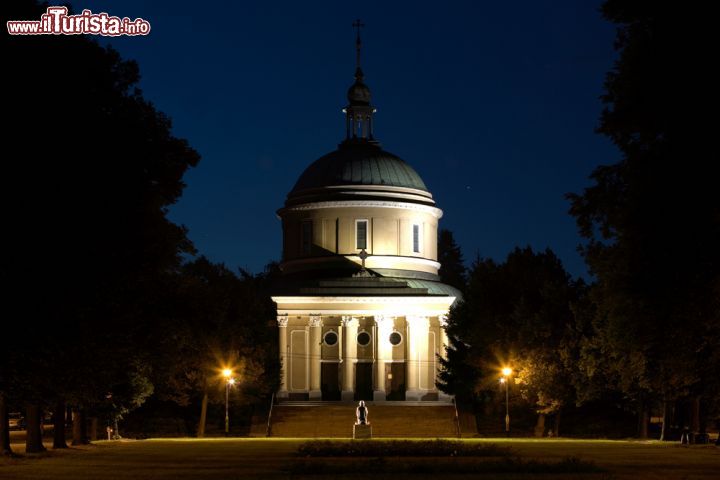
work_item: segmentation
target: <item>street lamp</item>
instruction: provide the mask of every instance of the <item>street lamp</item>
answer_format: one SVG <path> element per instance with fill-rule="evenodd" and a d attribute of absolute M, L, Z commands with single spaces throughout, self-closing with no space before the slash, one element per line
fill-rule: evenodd
<path fill-rule="evenodd" d="M 232 376 L 233 373 L 231 369 L 226 368 L 222 370 L 222 375 L 225 379 L 226 383 L 225 422 L 225 435 L 228 436 L 229 434 L 229 390 L 231 386 L 235 384 L 235 380 Z"/>
<path fill-rule="evenodd" d="M 508 367 L 504 367 L 501 371 L 503 376 L 500 380 L 500 383 L 505 385 L 506 401 L 506 407 L 505 426 L 506 436 L 509 436 L 510 421 L 509 410 L 509 378 L 512 373 L 512 369 Z"/>

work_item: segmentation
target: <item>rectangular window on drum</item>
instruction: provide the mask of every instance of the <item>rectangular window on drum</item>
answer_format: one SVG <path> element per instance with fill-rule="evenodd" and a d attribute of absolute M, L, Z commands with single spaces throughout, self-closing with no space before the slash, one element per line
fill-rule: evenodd
<path fill-rule="evenodd" d="M 414 223 L 413 228 L 413 252 L 416 253 L 420 253 L 420 225 Z"/>
<path fill-rule="evenodd" d="M 356 249 L 360 250 L 367 249 L 368 225 L 368 220 L 356 220 Z"/>
<path fill-rule="evenodd" d="M 313 233 L 312 230 L 312 221 L 303 221 L 301 224 L 301 254 L 311 254 L 312 240 Z"/>

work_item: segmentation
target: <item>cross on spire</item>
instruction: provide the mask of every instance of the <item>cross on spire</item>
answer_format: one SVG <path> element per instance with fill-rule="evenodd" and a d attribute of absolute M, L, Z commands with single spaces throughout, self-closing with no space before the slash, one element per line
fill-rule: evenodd
<path fill-rule="evenodd" d="M 356 43 L 356 67 L 360 69 L 360 60 L 361 44 L 361 40 L 360 31 L 365 25 L 360 19 L 356 19 L 352 24 L 353 28 L 355 28 L 357 32 Z"/>
<path fill-rule="evenodd" d="M 375 110 L 371 103 L 371 93 L 369 88 L 364 82 L 364 75 L 361 66 L 361 30 L 365 25 L 359 18 L 353 21 L 352 26 L 356 31 L 356 58 L 355 81 L 348 90 L 347 97 L 349 102 L 344 111 L 346 115 L 346 140 L 354 142 L 369 142 L 375 144 L 373 136 L 373 121 L 372 117 Z"/>

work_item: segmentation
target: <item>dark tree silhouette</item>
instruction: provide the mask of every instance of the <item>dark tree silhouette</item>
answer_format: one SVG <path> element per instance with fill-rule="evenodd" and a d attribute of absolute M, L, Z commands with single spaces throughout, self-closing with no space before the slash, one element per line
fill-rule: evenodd
<path fill-rule="evenodd" d="M 465 290 L 466 276 L 466 269 L 461 249 L 457 244 L 451 231 L 446 229 L 440 229 L 438 236 L 438 261 L 441 265 L 439 274 L 442 282 L 463 291 Z"/>
<path fill-rule="evenodd" d="M 201 409 L 198 436 L 203 436 L 208 403 L 224 403 L 224 383 L 218 372 L 222 365 L 232 366 L 237 377 L 234 405 L 254 406 L 265 402 L 279 385 L 279 365 L 276 336 L 267 323 L 276 319 L 276 310 L 268 292 L 269 274 L 251 275 L 243 271 L 236 274 L 222 264 L 215 264 L 202 256 L 182 266 L 174 301 L 170 301 L 174 314 L 166 318 L 162 328 L 173 333 L 158 345 L 163 357 L 155 364 L 159 399 L 171 401 L 181 406 L 198 405 Z"/>
<path fill-rule="evenodd" d="M 3 188 L 0 199 L 5 230 L 13 235 L 3 235 L 1 264 L 9 301 L 8 311 L 18 312 L 12 321 L 3 323 L 3 338 L 14 339 L 1 355 L 0 389 L 17 406 L 26 401 L 33 412 L 65 399 L 80 412 L 103 408 L 118 412 L 137 404 L 150 390 L 143 376 L 152 351 L 144 330 L 151 321 L 146 307 L 179 266 L 182 255 L 194 252 L 184 229 L 166 219 L 167 210 L 182 194 L 184 172 L 199 161 L 199 155 L 183 140 L 172 136 L 170 120 L 145 99 L 136 86 L 140 76 L 136 63 L 122 60 L 115 50 L 102 47 L 86 36 L 3 36 L 0 41 L 7 69 L 2 102 L 9 118 L 5 128 L 5 178 L 17 188 Z M 2 3 L 2 19 L 38 19 L 44 9 L 31 0 Z M 14 381 L 5 373 L 6 364 L 23 370 L 22 382 Z M 39 437 L 28 435 L 28 452 L 42 448 Z"/>
<path fill-rule="evenodd" d="M 618 25 L 616 45 L 620 55 L 613 70 L 607 74 L 603 99 L 605 106 L 598 131 L 613 140 L 623 156 L 619 162 L 596 168 L 591 177 L 594 184 L 579 195 L 570 194 L 571 208 L 586 242 L 582 250 L 596 282 L 591 295 L 596 305 L 596 341 L 604 353 L 611 382 L 635 402 L 639 418 L 638 435 L 646 437 L 648 409 L 655 405 L 667 405 L 686 395 L 709 402 L 707 411 L 716 411 L 719 373 L 717 346 L 720 336 L 720 213 L 714 169 L 718 159 L 715 137 L 699 111 L 717 112 L 716 85 L 711 85 L 701 69 L 714 54 L 708 30 L 696 22 L 696 11 L 664 2 L 628 2 L 609 0 L 601 7 L 605 17 Z"/>
<path fill-rule="evenodd" d="M 578 287 L 570 278 L 557 257 L 549 250 L 537 253 L 528 248 L 522 249 L 516 248 L 502 264 L 489 259 L 477 259 L 470 269 L 465 300 L 453 308 L 449 317 L 448 333 L 451 345 L 448 351 L 448 359 L 442 363 L 439 387 L 447 392 L 458 395 L 463 399 L 492 395 L 495 391 L 500 369 L 504 364 L 512 365 L 521 392 L 531 407 L 541 415 L 554 414 L 558 419 L 561 408 L 574 401 L 574 391 L 570 372 L 573 368 L 572 349 L 574 322 L 572 305 L 578 297 Z"/>
<path fill-rule="evenodd" d="M 12 452 L 10 442 L 9 430 L 8 405 L 4 393 L 0 390 L 0 455 L 10 455 Z"/>

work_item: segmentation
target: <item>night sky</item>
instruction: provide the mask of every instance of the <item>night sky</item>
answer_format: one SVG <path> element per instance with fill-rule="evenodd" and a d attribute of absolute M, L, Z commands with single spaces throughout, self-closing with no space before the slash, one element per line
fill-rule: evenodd
<path fill-rule="evenodd" d="M 141 66 L 143 95 L 173 119 L 175 135 L 185 138 L 203 156 L 200 165 L 185 175 L 187 187 L 180 202 L 171 209 L 171 220 L 186 225 L 198 251 L 215 261 L 257 272 L 281 255 L 281 225 L 275 214 L 306 165 L 335 148 L 344 137 L 343 105 L 355 69 L 353 19 L 363 19 L 363 68 L 377 108 L 375 133 L 385 149 L 400 156 L 417 170 L 445 213 L 440 225 L 453 231 L 469 261 L 477 254 L 502 259 L 515 245 L 554 249 L 573 276 L 587 274 L 576 248 L 580 240 L 564 194 L 581 191 L 595 165 L 617 162 L 619 154 L 608 140 L 594 132 L 602 106 L 600 100 L 604 75 L 612 67 L 614 27 L 600 18 L 599 1 L 431 2 L 302 2 L 294 1 L 214 2 L 72 1 L 76 14 L 83 9 L 148 20 L 153 28 L 149 36 L 104 40 Z"/>

